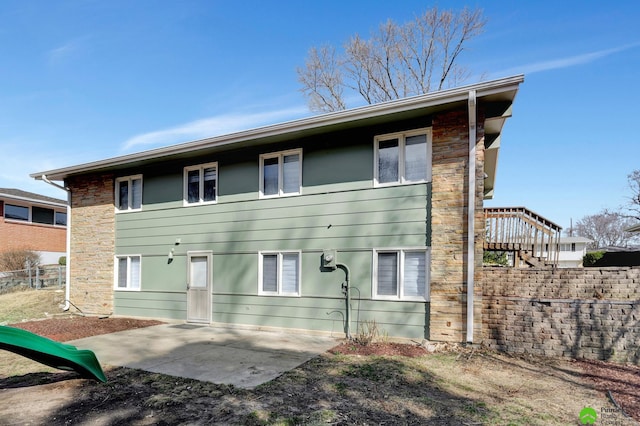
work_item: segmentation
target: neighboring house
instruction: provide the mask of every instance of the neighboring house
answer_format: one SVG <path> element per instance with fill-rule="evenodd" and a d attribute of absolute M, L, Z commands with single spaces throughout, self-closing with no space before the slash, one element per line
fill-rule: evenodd
<path fill-rule="evenodd" d="M 40 254 L 42 264 L 57 264 L 60 257 L 66 255 L 66 244 L 67 208 L 66 201 L 16 189 L 0 188 L 0 245 L 0 252 L 25 249 L 34 251 Z"/>
<path fill-rule="evenodd" d="M 560 237 L 559 242 L 557 256 L 557 266 L 560 268 L 569 268 L 582 267 L 584 255 L 587 253 L 587 246 L 593 242 L 593 240 L 582 237 Z M 541 253 L 538 251 L 535 255 L 543 257 L 547 257 L 548 244 L 546 244 L 545 251 Z"/>
<path fill-rule="evenodd" d="M 627 232 L 640 232 L 640 224 L 633 226 L 625 230 Z"/>
<path fill-rule="evenodd" d="M 71 193 L 70 301 L 85 313 L 177 319 L 192 322 L 298 329 L 355 334 L 361 322 L 373 319 L 388 335 L 446 341 L 470 341 L 480 336 L 482 308 L 483 198 L 492 196 L 501 131 L 523 77 L 519 76 L 353 109 L 35 174 L 31 177 L 62 181 Z"/>
<path fill-rule="evenodd" d="M 583 266 L 583 259 L 587 252 L 587 248 L 589 244 L 593 243 L 593 240 L 582 237 L 561 237 L 560 242 L 558 260 L 558 267 L 564 268 L 581 267 Z"/>

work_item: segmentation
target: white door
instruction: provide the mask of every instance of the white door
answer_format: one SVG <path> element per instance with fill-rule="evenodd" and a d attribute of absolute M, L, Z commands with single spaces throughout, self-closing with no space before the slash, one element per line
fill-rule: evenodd
<path fill-rule="evenodd" d="M 188 257 L 187 299 L 187 322 L 209 323 L 211 316 L 211 253 L 203 252 L 189 252 Z"/>

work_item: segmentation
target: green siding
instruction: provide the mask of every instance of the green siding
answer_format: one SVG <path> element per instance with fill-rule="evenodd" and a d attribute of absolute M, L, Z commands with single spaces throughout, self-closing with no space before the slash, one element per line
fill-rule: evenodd
<path fill-rule="evenodd" d="M 428 241 L 426 209 L 429 185 L 407 185 L 345 192 L 249 201 L 241 203 L 223 203 L 117 215 L 116 228 L 116 254 L 137 253 L 156 255 L 168 253 L 177 237 L 183 242 L 175 251 L 183 254 L 187 250 L 212 250 L 216 252 L 234 252 L 285 249 L 321 249 L 325 247 L 358 248 L 405 246 L 426 246 Z"/>
<path fill-rule="evenodd" d="M 162 318 L 184 320 L 186 317 L 186 295 L 184 292 L 180 293 L 148 291 L 134 292 L 124 292 L 120 291 L 115 293 L 114 301 L 115 305 L 114 313 L 117 315 Z"/>
<path fill-rule="evenodd" d="M 116 215 L 116 254 L 138 254 L 142 256 L 142 287 L 140 292 L 115 292 L 115 314 L 180 319 L 186 319 L 187 252 L 204 250 L 212 252 L 212 321 L 219 322 L 343 332 L 347 304 L 341 287 L 345 273 L 341 270 L 329 272 L 321 270 L 321 250 L 329 248 L 338 250 L 338 262 L 347 264 L 351 270 L 352 334 L 358 329 L 357 321 L 374 320 L 390 336 L 424 337 L 428 303 L 372 300 L 372 249 L 377 248 L 426 247 L 430 244 L 429 216 L 430 184 L 421 184 L 373 188 L 373 139 L 366 137 L 366 143 L 338 146 L 339 139 L 321 144 L 314 149 L 303 149 L 303 187 L 301 196 L 258 199 L 258 152 L 252 152 L 256 161 L 246 161 L 246 152 L 143 171 L 144 190 L 142 211 Z M 302 257 L 301 297 L 258 296 L 258 253 L 265 250 L 301 250 Z M 184 207 L 182 198 L 183 166 L 219 161 L 218 200 L 216 204 Z M 167 258 L 173 248 L 173 259 Z"/>
<path fill-rule="evenodd" d="M 308 329 L 333 332 L 345 332 L 346 299 L 320 298 L 302 298 L 214 295 L 213 306 L 213 322 L 244 324 L 259 326 Z M 351 334 L 356 335 L 359 321 L 375 320 L 381 332 L 389 335 L 422 339 L 425 335 L 425 326 L 428 322 L 428 304 L 416 302 L 399 302 L 352 299 L 351 312 Z"/>

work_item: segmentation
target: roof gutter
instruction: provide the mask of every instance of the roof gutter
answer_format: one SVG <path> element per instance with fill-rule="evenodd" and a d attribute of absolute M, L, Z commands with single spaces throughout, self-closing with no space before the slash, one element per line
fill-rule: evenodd
<path fill-rule="evenodd" d="M 299 132 L 304 132 L 343 123 L 358 121 L 420 108 L 427 108 L 454 102 L 465 102 L 468 97 L 468 92 L 472 90 L 477 93 L 477 97 L 489 96 L 516 88 L 525 78 L 521 75 L 485 82 L 460 87 L 366 106 L 309 117 L 287 122 L 204 139 L 150 150 L 64 168 L 31 174 L 31 178 L 40 179 L 43 174 L 50 176 L 52 180 L 62 180 L 70 175 L 85 173 L 105 168 L 122 166 L 138 161 L 143 161 L 153 158 L 160 158 L 187 153 L 211 147 L 220 147 L 250 140 L 264 139 Z"/>
<path fill-rule="evenodd" d="M 469 144 L 468 179 L 468 195 L 467 254 L 467 310 L 466 341 L 473 344 L 474 314 L 474 298 L 475 276 L 475 234 L 476 172 L 477 115 L 476 91 L 471 89 L 468 93 Z"/>
<path fill-rule="evenodd" d="M 71 234 L 71 190 L 68 188 L 60 185 L 49 180 L 45 174 L 41 174 L 41 180 L 59 189 L 64 190 L 67 194 L 67 202 L 66 209 L 67 215 L 66 238 L 66 254 L 65 277 L 65 297 L 64 304 L 62 308 L 65 311 L 69 310 L 70 306 L 70 256 Z"/>

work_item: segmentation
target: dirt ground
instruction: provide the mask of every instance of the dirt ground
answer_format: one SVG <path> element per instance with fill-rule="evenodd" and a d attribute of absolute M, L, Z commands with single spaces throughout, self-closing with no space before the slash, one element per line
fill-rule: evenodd
<path fill-rule="evenodd" d="M 640 419 L 640 368 L 603 363 L 515 357 L 486 351 L 447 347 L 430 354 L 421 346 L 412 344 L 380 343 L 366 346 L 345 343 L 272 381 L 253 390 L 248 390 L 119 367 L 106 368 L 107 384 L 81 379 L 73 372 L 59 372 L 5 351 L 0 359 L 0 425 L 117 425 L 234 424 L 253 425 L 342 424 L 346 425 L 409 424 L 456 425 L 467 424 L 578 424 L 579 411 L 586 406 L 594 407 L 600 416 L 618 422 L 613 424 L 636 424 L 614 405 L 607 393 L 608 389 L 625 412 Z M 67 340 L 151 325 L 158 322 L 119 318 L 72 317 L 23 322 L 14 325 L 48 337 Z"/>
<path fill-rule="evenodd" d="M 597 409 L 600 424 L 636 424 L 621 411 L 640 419 L 640 372 L 638 367 L 595 362 L 516 357 L 483 350 L 441 345 L 432 354 L 419 345 L 384 342 L 364 346 L 347 342 L 252 391 L 125 368 L 106 366 L 107 384 L 81 379 L 75 373 L 58 371 L 5 351 L 0 351 L 0 425 L 105 425 L 128 424 L 138 425 L 209 424 L 287 425 L 352 424 L 456 424 L 578 424 L 579 411 L 588 406 Z M 11 324 L 59 341 L 63 341 L 151 325 L 159 322 L 125 318 L 99 318 L 59 314 L 63 293 L 59 290 L 45 291 L 39 290 L 0 295 L 0 324 Z"/>

